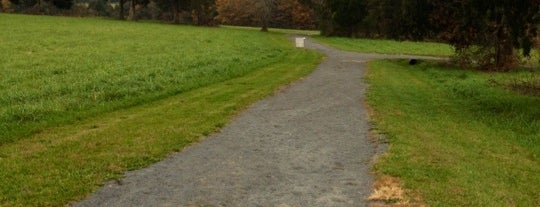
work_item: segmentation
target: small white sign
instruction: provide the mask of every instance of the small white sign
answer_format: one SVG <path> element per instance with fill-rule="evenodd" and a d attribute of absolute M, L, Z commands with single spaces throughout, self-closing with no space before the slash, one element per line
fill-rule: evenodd
<path fill-rule="evenodd" d="M 304 46 L 304 40 L 307 38 L 303 37 L 297 37 L 295 43 L 296 41 L 296 47 L 299 48 L 303 48 Z"/>

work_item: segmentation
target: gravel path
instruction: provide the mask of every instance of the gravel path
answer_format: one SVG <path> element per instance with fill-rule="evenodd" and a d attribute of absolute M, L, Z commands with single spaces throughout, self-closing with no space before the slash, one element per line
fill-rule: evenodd
<path fill-rule="evenodd" d="M 367 137 L 368 126 L 366 112 L 362 104 L 366 86 L 362 78 L 365 68 L 365 61 L 376 58 L 406 58 L 410 56 L 393 56 L 344 52 L 328 48 L 315 43 L 307 39 L 306 48 L 322 51 L 328 56 L 311 75 L 274 96 L 258 102 L 244 112 L 217 134 L 206 139 L 165 160 L 143 169 L 126 173 L 126 177 L 119 182 L 109 182 L 99 192 L 74 206 L 213 206 L 280 207 L 307 206 L 311 207 L 352 206 L 367 206 L 365 199 L 368 195 L 373 181 L 369 173 L 369 163 L 375 153 L 374 147 Z"/>

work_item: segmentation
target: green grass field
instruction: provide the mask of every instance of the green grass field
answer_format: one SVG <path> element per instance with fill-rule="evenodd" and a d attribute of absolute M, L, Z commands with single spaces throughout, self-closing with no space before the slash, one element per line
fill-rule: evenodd
<path fill-rule="evenodd" d="M 97 189 L 107 180 L 120 178 L 125 171 L 141 168 L 159 160 L 201 138 L 217 131 L 244 108 L 312 71 L 321 58 L 318 53 L 297 49 L 281 34 L 267 34 L 254 31 L 220 28 L 201 28 L 160 24 L 138 23 L 107 20 L 0 14 L 0 60 L 0 179 L 0 206 L 62 206 L 83 198 Z"/>
<path fill-rule="evenodd" d="M 35 17 L 0 14 L 0 60 L 0 144 L 8 143 L 32 134 L 47 127 L 61 125 L 101 113 L 135 105 L 169 96 L 244 75 L 268 65 L 279 62 L 294 52 L 282 44 L 274 44 L 277 35 L 233 29 L 202 28 L 159 24 L 124 22 L 108 20 L 45 17 Z"/>
<path fill-rule="evenodd" d="M 420 55 L 433 56 L 450 56 L 454 55 L 453 48 L 449 45 L 441 43 L 427 42 L 417 42 L 405 41 L 385 40 L 359 39 L 315 36 L 316 40 L 326 45 L 334 47 L 338 49 L 349 51 L 367 53 L 396 54 Z"/>
<path fill-rule="evenodd" d="M 540 206 L 540 132 L 540 96 L 524 89 L 523 84 L 533 84 L 540 79 L 540 71 L 520 71 L 509 73 L 487 73 L 461 69 L 436 63 L 424 62 L 415 66 L 409 66 L 405 60 L 399 61 L 380 60 L 370 63 L 367 78 L 370 85 L 368 92 L 368 103 L 375 110 L 372 119 L 377 127 L 377 131 L 385 134 L 390 144 L 388 151 L 375 166 L 377 173 L 399 177 L 405 187 L 421 197 L 428 206 Z"/>

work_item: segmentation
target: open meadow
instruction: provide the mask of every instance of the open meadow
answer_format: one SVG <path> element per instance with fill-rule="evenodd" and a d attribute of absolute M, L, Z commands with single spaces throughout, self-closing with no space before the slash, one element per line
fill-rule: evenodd
<path fill-rule="evenodd" d="M 222 28 L 203 28 L 187 26 L 126 22 L 110 20 L 0 14 L 0 104 L 0 206 L 61 206 L 83 198 L 97 189 L 107 180 L 119 179 L 126 170 L 138 169 L 162 159 L 222 127 L 241 110 L 282 87 L 310 73 L 322 57 L 318 53 L 297 49 L 281 34 L 268 34 L 252 31 Z"/>
<path fill-rule="evenodd" d="M 241 76 L 268 65 L 279 62 L 293 52 L 282 43 L 278 44 L 275 36 L 230 29 L 202 28 L 185 26 L 181 27 L 172 25 L 124 22 L 107 20 L 46 17 L 33 17 L 17 15 L 0 15 L 0 51 L 0 74 L 0 144 L 12 142 L 39 131 L 45 127 L 56 126 L 105 112 L 163 98 L 193 89 Z"/>

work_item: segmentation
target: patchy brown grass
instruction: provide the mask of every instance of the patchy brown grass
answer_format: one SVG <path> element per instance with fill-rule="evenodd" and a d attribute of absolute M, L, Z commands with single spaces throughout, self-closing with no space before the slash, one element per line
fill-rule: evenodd
<path fill-rule="evenodd" d="M 399 178 L 386 175 L 383 175 L 376 180 L 373 186 L 373 191 L 367 199 L 371 202 L 370 206 L 373 207 L 424 207 L 425 205 L 418 196 L 410 196 L 411 193 L 405 190 L 401 187 L 401 183 Z"/>
<path fill-rule="evenodd" d="M 400 186 L 399 179 L 394 177 L 388 176 L 383 176 L 377 180 L 373 186 L 374 190 L 368 199 L 374 201 L 384 201 L 388 203 L 402 203 L 407 201 L 404 197 L 404 190 Z"/>

